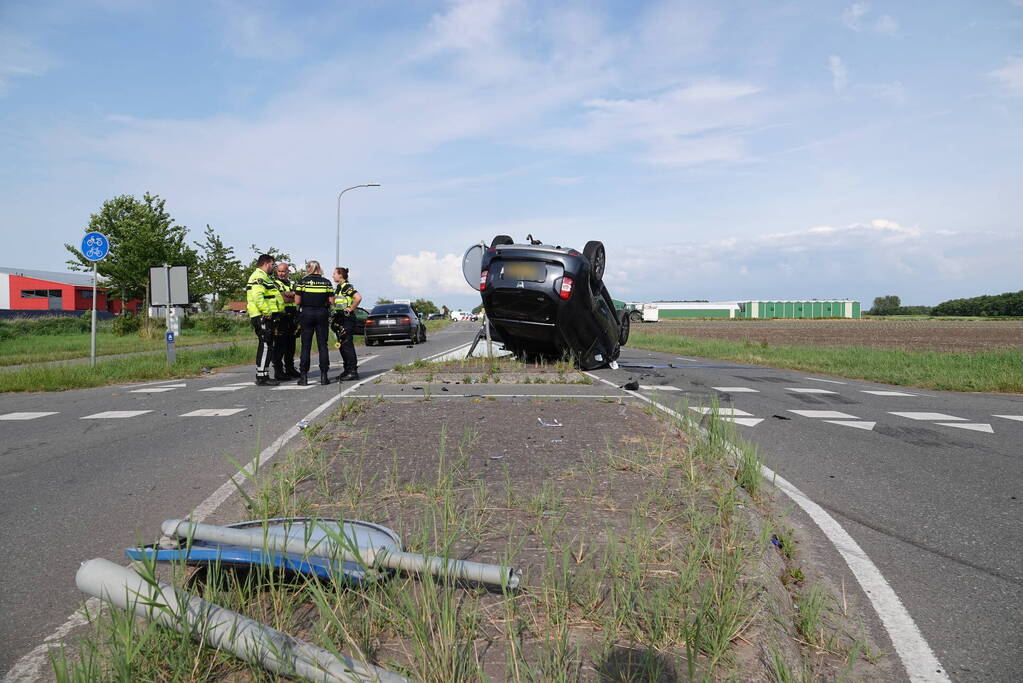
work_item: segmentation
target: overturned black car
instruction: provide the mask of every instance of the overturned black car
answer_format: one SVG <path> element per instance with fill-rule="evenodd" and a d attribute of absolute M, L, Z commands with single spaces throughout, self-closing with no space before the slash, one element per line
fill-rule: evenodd
<path fill-rule="evenodd" d="M 604 367 L 619 357 L 620 347 L 628 341 L 630 320 L 626 312 L 617 309 L 602 281 L 606 259 L 603 244 L 597 241 L 588 242 L 583 251 L 543 244 L 529 236 L 526 244 L 515 244 L 510 236 L 498 235 L 482 254 L 479 287 L 487 318 L 506 348 L 519 356 L 538 356 L 549 359 L 573 357 L 582 370 Z"/>

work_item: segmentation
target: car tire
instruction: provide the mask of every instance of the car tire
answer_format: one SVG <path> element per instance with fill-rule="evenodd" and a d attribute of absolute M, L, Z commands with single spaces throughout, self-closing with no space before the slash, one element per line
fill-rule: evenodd
<path fill-rule="evenodd" d="M 584 257 L 590 262 L 590 271 L 593 283 L 601 283 L 604 272 L 606 261 L 606 254 L 604 246 L 601 241 L 588 241 L 585 246 L 583 252 Z"/>
<path fill-rule="evenodd" d="M 643 320 L 642 314 L 638 311 L 634 311 L 629 312 L 629 317 L 632 323 L 641 323 Z"/>
<path fill-rule="evenodd" d="M 498 246 L 514 244 L 514 240 L 510 236 L 506 235 L 498 235 L 493 238 L 491 244 L 491 248 Z"/>
<path fill-rule="evenodd" d="M 620 321 L 620 332 L 618 340 L 619 345 L 623 346 L 626 345 L 630 334 L 631 326 L 631 315 L 623 311 Z"/>

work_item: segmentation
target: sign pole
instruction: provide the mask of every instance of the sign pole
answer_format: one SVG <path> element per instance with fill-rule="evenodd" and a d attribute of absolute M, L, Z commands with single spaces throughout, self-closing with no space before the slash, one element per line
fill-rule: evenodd
<path fill-rule="evenodd" d="M 94 368 L 96 364 L 96 349 L 97 305 L 96 301 L 97 293 L 97 284 L 98 274 L 97 265 L 94 261 L 94 273 L 92 295 L 91 328 L 91 364 Z"/>
<path fill-rule="evenodd" d="M 171 325 L 171 317 L 170 313 L 171 303 L 171 266 L 168 264 L 164 264 L 168 299 L 165 309 L 166 339 L 167 345 L 167 365 L 173 365 L 176 359 L 175 344 L 175 337 Z"/>
<path fill-rule="evenodd" d="M 89 232 L 82 238 L 80 251 L 84 258 L 93 263 L 93 284 L 92 293 L 90 359 L 91 366 L 96 366 L 96 350 L 97 304 L 98 261 L 102 260 L 108 256 L 110 251 L 110 244 L 106 236 L 100 232 Z"/>

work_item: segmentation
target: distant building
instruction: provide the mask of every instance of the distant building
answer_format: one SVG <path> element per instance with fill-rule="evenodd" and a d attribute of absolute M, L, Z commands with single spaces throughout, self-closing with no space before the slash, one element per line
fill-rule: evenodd
<path fill-rule="evenodd" d="M 638 305 L 642 313 L 642 320 L 648 322 L 675 319 L 759 319 L 792 318 L 804 319 L 819 318 L 861 318 L 860 302 L 852 300 L 832 300 L 757 300 L 714 302 L 655 302 Z"/>
<path fill-rule="evenodd" d="M 0 267 L 0 310 L 41 311 L 85 311 L 92 309 L 93 279 L 92 274 L 9 268 Z M 137 311 L 140 302 L 134 301 L 124 305 L 120 299 L 109 299 L 101 283 L 97 290 L 96 310 L 118 313 L 123 309 Z"/>

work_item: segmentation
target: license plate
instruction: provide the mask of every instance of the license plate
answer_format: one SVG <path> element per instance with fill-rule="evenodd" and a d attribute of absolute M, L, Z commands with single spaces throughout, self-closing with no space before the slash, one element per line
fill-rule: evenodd
<path fill-rule="evenodd" d="M 384 319 L 380 321 L 381 326 L 382 325 L 392 325 L 390 326 L 396 325 L 396 321 L 392 319 Z"/>
<path fill-rule="evenodd" d="M 546 267 L 543 263 L 527 262 L 506 262 L 503 267 L 503 278 L 509 280 L 525 280 L 537 282 L 545 282 L 547 273 Z"/>

